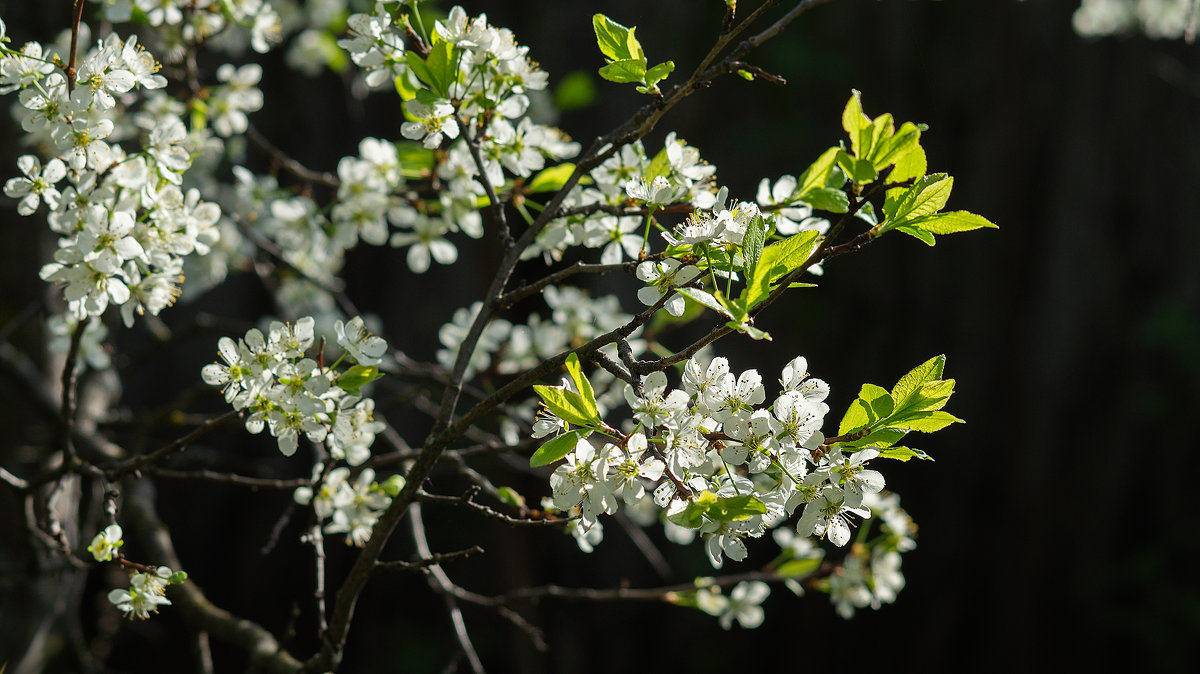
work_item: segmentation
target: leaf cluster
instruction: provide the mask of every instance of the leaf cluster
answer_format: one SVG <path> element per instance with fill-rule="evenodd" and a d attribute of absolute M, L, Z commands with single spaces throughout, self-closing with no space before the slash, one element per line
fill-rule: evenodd
<path fill-rule="evenodd" d="M 906 461 L 912 458 L 932 460 L 930 456 L 921 450 L 896 445 L 909 431 L 932 433 L 962 420 L 943 410 L 953 392 L 955 383 L 954 379 L 942 379 L 945 356 L 939 355 L 915 367 L 901 378 L 890 391 L 873 384 L 863 384 L 858 396 L 849 406 L 838 427 L 838 438 L 831 444 L 849 448 L 875 447 L 883 457 Z"/>

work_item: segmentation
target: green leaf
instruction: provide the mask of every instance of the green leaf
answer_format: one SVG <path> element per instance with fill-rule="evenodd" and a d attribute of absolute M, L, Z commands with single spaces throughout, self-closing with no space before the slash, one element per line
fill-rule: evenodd
<path fill-rule="evenodd" d="M 838 431 L 838 435 L 842 436 L 856 432 L 864 428 L 871 422 L 870 413 L 870 409 L 867 403 L 860 399 L 855 399 L 850 405 L 839 424 Z"/>
<path fill-rule="evenodd" d="M 842 120 L 843 128 L 850 138 L 852 151 L 855 156 L 860 157 L 864 155 L 860 150 L 860 133 L 871 126 L 871 119 L 864 114 L 861 104 L 861 93 L 857 90 L 852 90 L 852 94 L 843 111 Z"/>
<path fill-rule="evenodd" d="M 626 36 L 626 43 L 627 53 L 634 59 L 639 59 L 645 62 L 645 56 L 639 41 L 635 38 L 636 27 L 631 27 Z"/>
<path fill-rule="evenodd" d="M 762 253 L 768 230 L 768 222 L 760 215 L 756 215 L 748 225 L 743 237 L 742 252 L 744 263 L 743 270 L 748 278 L 753 278 L 756 266 Z"/>
<path fill-rule="evenodd" d="M 885 418 L 893 412 L 894 408 L 894 402 L 887 390 L 872 384 L 866 383 L 860 388 L 859 399 L 863 400 L 867 405 L 871 414 L 877 419 Z"/>
<path fill-rule="evenodd" d="M 834 188 L 823 188 L 812 190 L 804 195 L 804 200 L 816 209 L 834 213 L 846 213 L 849 209 L 849 200 L 844 191 Z"/>
<path fill-rule="evenodd" d="M 406 50 L 404 56 L 407 64 L 418 80 L 430 87 L 433 80 L 425 60 L 417 53 L 411 50 Z"/>
<path fill-rule="evenodd" d="M 177 585 L 186 582 L 188 578 L 188 574 L 184 571 L 175 571 L 167 578 L 168 585 Z"/>
<path fill-rule="evenodd" d="M 872 446 L 877 448 L 888 447 L 892 446 L 906 435 L 907 431 L 886 428 L 883 428 L 873 431 L 858 440 L 847 442 L 839 442 L 838 445 L 850 448 L 861 448 Z"/>
<path fill-rule="evenodd" d="M 576 447 L 579 441 L 589 436 L 592 431 L 588 429 L 577 429 L 562 434 L 543 444 L 531 457 L 529 463 L 530 467 L 540 467 L 554 463 L 571 453 Z"/>
<path fill-rule="evenodd" d="M 933 214 L 942 209 L 948 200 L 953 186 L 953 178 L 942 173 L 925 176 L 909 187 L 889 190 L 883 208 L 887 221 L 883 231 L 908 223 L 912 220 Z"/>
<path fill-rule="evenodd" d="M 673 71 L 675 67 L 673 61 L 667 61 L 658 64 L 646 71 L 645 78 L 646 83 L 650 86 L 654 86 L 659 82 L 667 78 Z"/>
<path fill-rule="evenodd" d="M 580 362 L 576 353 L 571 353 L 566 358 L 565 365 L 580 395 L 585 406 L 585 411 L 589 417 L 598 420 L 600 418 L 595 398 L 594 389 L 582 371 Z"/>
<path fill-rule="evenodd" d="M 919 147 L 919 139 L 923 127 L 906 121 L 898 131 L 881 141 L 874 150 L 870 158 L 875 168 L 881 171 L 888 166 L 896 163 Z M 897 179 L 892 182 L 899 182 Z"/>
<path fill-rule="evenodd" d="M 714 506 L 710 507 L 708 511 L 710 518 L 720 521 L 738 521 L 747 519 L 755 515 L 766 514 L 767 508 L 762 501 L 751 495 L 741 495 L 729 497 L 719 498 Z"/>
<path fill-rule="evenodd" d="M 748 81 L 753 81 L 755 78 L 753 74 L 749 71 L 742 69 L 735 71 L 738 76 Z"/>
<path fill-rule="evenodd" d="M 526 501 L 524 497 L 512 487 L 506 486 L 501 486 L 497 488 L 497 497 L 503 503 L 518 508 L 523 508 Z"/>
<path fill-rule="evenodd" d="M 732 315 L 728 309 L 718 301 L 718 299 L 706 291 L 700 289 L 687 287 L 677 287 L 676 292 L 700 304 L 721 314 L 732 318 Z"/>
<path fill-rule="evenodd" d="M 928 382 L 922 384 L 916 395 L 911 398 L 906 406 L 909 409 L 924 411 L 938 410 L 944 407 L 953 393 L 955 384 L 955 379 L 948 379 Z"/>
<path fill-rule="evenodd" d="M 868 160 L 875 154 L 882 144 L 894 135 L 895 131 L 892 115 L 888 113 L 884 113 L 873 120 L 870 126 L 864 128 L 859 131 L 859 146 L 855 153 L 857 157 Z"/>
<path fill-rule="evenodd" d="M 567 181 L 574 172 L 575 164 L 571 163 L 564 163 L 541 170 L 530 182 L 525 190 L 530 193 L 547 192 L 557 192 Z"/>
<path fill-rule="evenodd" d="M 600 68 L 598 72 L 603 79 L 618 83 L 639 83 L 644 82 L 646 75 L 646 59 L 625 59 L 624 60 L 614 61 Z"/>
<path fill-rule="evenodd" d="M 666 151 L 666 147 L 664 147 L 652 158 L 648 165 L 643 171 L 643 176 L 648 184 L 658 177 L 664 177 L 669 178 L 672 170 L 669 158 Z"/>
<path fill-rule="evenodd" d="M 736 328 L 739 332 L 748 336 L 757 341 L 773 341 L 773 339 L 769 333 L 753 326 L 748 323 L 742 323 Z"/>
<path fill-rule="evenodd" d="M 705 490 L 699 494 L 680 512 L 667 518 L 675 523 L 690 528 L 698 528 L 704 523 L 705 519 L 724 522 L 744 520 L 759 514 L 765 514 L 768 510 L 763 502 L 751 495 L 744 495 L 728 497 L 719 497 L 711 491 Z"/>
<path fill-rule="evenodd" d="M 353 395 L 358 395 L 362 386 L 383 376 L 377 367 L 362 365 L 355 365 L 339 376 L 335 382 L 336 386 Z"/>
<path fill-rule="evenodd" d="M 838 155 L 844 151 L 838 147 L 832 147 L 821 154 L 819 158 L 802 173 L 798 179 L 796 189 L 792 196 L 796 198 L 800 198 L 811 204 L 806 195 L 815 190 L 820 190 L 831 186 L 830 181 Z"/>
<path fill-rule="evenodd" d="M 771 283 L 789 274 L 804 265 L 816 247 L 820 232 L 813 230 L 806 230 L 772 244 L 763 249 L 758 264 L 757 274 L 766 278 Z"/>
<path fill-rule="evenodd" d="M 924 177 L 927 167 L 926 153 L 918 143 L 914 149 L 906 154 L 896 163 L 894 168 L 887 178 L 889 183 L 900 183 L 910 180 L 916 180 Z"/>
<path fill-rule="evenodd" d="M 450 85 L 454 82 L 457 76 L 457 61 L 453 55 L 454 47 L 451 43 L 438 39 L 434 39 L 427 57 L 423 59 L 416 52 L 409 50 L 405 52 L 405 59 L 407 64 L 421 82 L 425 84 L 436 97 L 443 99 L 449 98 Z"/>
<path fill-rule="evenodd" d="M 554 90 L 554 100 L 556 108 L 563 112 L 580 109 L 587 107 L 595 101 L 597 93 L 596 85 L 590 73 L 582 70 L 576 70 L 565 75 Z"/>
<path fill-rule="evenodd" d="M 850 405 L 839 426 L 838 435 L 846 435 L 862 429 L 890 415 L 893 411 L 894 405 L 892 396 L 883 388 L 866 382 L 861 388 L 857 399 Z"/>
<path fill-rule="evenodd" d="M 937 244 L 934 236 L 925 230 L 913 228 L 907 225 L 902 225 L 894 228 L 895 230 L 909 235 L 914 237 L 931 247 Z"/>
<path fill-rule="evenodd" d="M 945 355 L 939 355 L 928 360 L 909 371 L 895 384 L 890 393 L 894 401 L 896 410 L 907 410 L 914 395 L 919 395 L 922 385 L 940 379 L 943 373 L 946 359 Z"/>
<path fill-rule="evenodd" d="M 878 173 L 874 164 L 870 160 L 856 158 L 843 150 L 838 152 L 837 157 L 837 164 L 846 174 L 851 179 L 857 183 L 862 184 L 869 183 L 877 179 Z"/>
<path fill-rule="evenodd" d="M 884 449 L 879 449 L 879 457 L 897 460 L 905 462 L 913 458 L 930 461 L 935 460 L 930 456 L 921 450 L 907 447 L 891 447 Z"/>
<path fill-rule="evenodd" d="M 597 44 L 603 54 L 612 61 L 616 61 L 640 57 L 641 53 L 636 55 L 630 47 L 631 42 L 636 46 L 637 40 L 632 36 L 634 31 L 614 21 L 602 14 L 598 13 L 593 16 L 593 26 L 597 40 Z M 640 44 L 637 48 L 640 52 Z"/>
<path fill-rule="evenodd" d="M 539 385 L 533 385 L 534 389 L 548 409 L 559 418 L 571 424 L 582 426 L 589 426 L 597 423 L 601 420 L 593 412 L 578 393 L 558 387 Z"/>
<path fill-rule="evenodd" d="M 704 515 L 708 508 L 716 503 L 718 497 L 712 491 L 704 490 L 699 494 L 681 511 L 673 515 L 669 515 L 667 519 L 681 526 L 689 528 L 698 528 L 704 523 Z"/>
<path fill-rule="evenodd" d="M 822 561 L 822 557 L 815 557 L 811 558 L 795 559 L 782 564 L 776 569 L 776 573 L 781 576 L 787 578 L 802 578 L 812 574 L 820 565 Z"/>
<path fill-rule="evenodd" d="M 983 217 L 966 211 L 953 211 L 955 212 L 940 213 L 908 220 L 906 226 L 935 234 L 947 234 L 984 228 L 998 228 L 995 224 Z"/>
<path fill-rule="evenodd" d="M 431 170 L 433 166 L 434 154 L 432 150 L 426 149 L 420 142 L 405 142 L 395 143 L 398 156 L 398 162 L 405 177 L 420 177 L 422 172 Z"/>
<path fill-rule="evenodd" d="M 886 423 L 888 428 L 930 433 L 940 430 L 954 423 L 962 423 L 963 420 L 943 411 L 914 411 L 888 419 Z"/>

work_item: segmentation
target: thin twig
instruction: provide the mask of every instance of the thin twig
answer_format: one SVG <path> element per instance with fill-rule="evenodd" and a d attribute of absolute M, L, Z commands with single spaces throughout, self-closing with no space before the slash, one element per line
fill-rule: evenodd
<path fill-rule="evenodd" d="M 208 420 L 189 433 L 179 438 L 165 446 L 148 454 L 137 456 L 104 471 L 107 478 L 110 482 L 114 482 L 126 475 L 133 474 L 147 465 L 161 461 L 173 454 L 185 449 L 196 440 L 219 426 L 239 417 L 241 412 L 237 410 L 232 410 L 220 416 Z"/>
<path fill-rule="evenodd" d="M 426 567 L 431 586 L 441 594 L 449 611 L 458 642 L 472 669 L 475 674 L 484 674 L 485 670 L 467 631 L 465 621 L 454 594 L 451 590 L 454 585 L 447 575 L 436 562 Z M 417 553 L 423 558 L 432 558 L 433 554 L 429 548 L 422 517 L 420 504 L 414 503 L 409 509 L 409 520 Z"/>
<path fill-rule="evenodd" d="M 504 294 L 498 299 L 498 303 L 501 308 L 507 308 L 526 298 L 539 293 L 546 287 L 560 282 L 579 273 L 587 273 L 604 274 L 614 271 L 624 271 L 631 274 L 635 272 L 638 262 L 630 261 L 614 264 L 591 264 L 578 262 L 568 267 L 548 275 L 531 284 L 524 284 Z M 652 255 L 646 259 L 654 259 Z"/>
<path fill-rule="evenodd" d="M 204 469 L 178 470 L 157 467 L 153 467 L 144 471 L 153 476 L 181 480 L 198 480 L 245 486 L 255 490 L 262 489 L 293 490 L 300 487 L 310 485 L 311 481 L 307 479 L 283 479 L 261 478 L 230 473 L 221 473 Z"/>
<path fill-rule="evenodd" d="M 439 565 L 448 561 L 452 561 L 475 554 L 482 554 L 485 550 L 477 544 L 468 548 L 446 553 L 434 553 L 429 556 L 411 562 L 405 561 L 377 562 L 375 566 L 376 570 L 382 572 L 407 571 L 419 571 L 433 565 Z"/>
<path fill-rule="evenodd" d="M 478 136 L 464 120 L 456 117 L 457 123 L 463 131 L 463 138 L 467 145 L 478 172 L 475 178 L 484 189 L 489 201 L 490 211 L 497 226 L 497 237 L 502 247 L 507 252 L 515 243 L 511 234 L 503 204 L 500 200 L 489 177 L 480 151 Z"/>
<path fill-rule="evenodd" d="M 619 510 L 613 517 L 635 546 L 655 571 L 660 578 L 665 579 L 670 578 L 672 570 L 669 563 L 655 544 L 650 539 L 642 528 L 632 521 L 624 511 Z"/>
<path fill-rule="evenodd" d="M 315 581 L 314 598 L 316 605 L 318 624 L 318 639 L 327 630 L 325 581 L 326 569 L 326 555 L 324 545 L 323 533 L 320 524 L 315 524 L 310 531 L 309 538 L 314 550 Z"/>
<path fill-rule="evenodd" d="M 488 518 L 503 522 L 512 526 L 531 526 L 535 527 L 562 526 L 571 521 L 570 519 L 549 517 L 541 519 L 513 517 L 500 512 L 482 504 L 474 502 L 471 498 L 471 492 L 461 497 L 438 495 L 421 492 L 417 496 L 417 501 L 446 505 L 465 507 L 481 514 Z"/>
<path fill-rule="evenodd" d="M 265 152 L 280 166 L 299 178 L 308 182 L 336 188 L 340 186 L 340 182 L 336 176 L 327 172 L 321 172 L 309 169 L 274 145 L 252 125 L 248 125 L 246 135 L 253 143 Z"/>

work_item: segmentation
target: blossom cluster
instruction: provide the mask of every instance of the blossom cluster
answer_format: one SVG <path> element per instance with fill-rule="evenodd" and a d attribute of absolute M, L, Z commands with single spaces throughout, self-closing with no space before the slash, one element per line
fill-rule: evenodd
<path fill-rule="evenodd" d="M 257 328 L 250 329 L 242 339 L 220 338 L 218 348 L 222 362 L 205 365 L 201 376 L 207 384 L 221 387 L 225 398 L 235 409 L 245 412 L 245 428 L 252 433 L 260 433 L 265 428 L 276 438 L 280 452 L 286 456 L 294 455 L 301 433 L 314 443 L 323 443 L 334 459 L 343 459 L 352 465 L 359 465 L 369 457 L 371 444 L 383 425 L 373 419 L 374 401 L 361 395 L 359 388 L 367 379 L 353 368 L 343 373 L 324 367 L 304 354 L 314 345 L 314 318 L 305 316 L 294 324 L 271 322 L 266 336 Z M 361 316 L 344 324 L 336 323 L 337 343 L 361 366 L 372 366 L 380 363 L 387 350 L 386 342 L 367 331 Z"/>
<path fill-rule="evenodd" d="M 177 60 L 182 57 L 184 44 L 205 41 L 222 43 L 231 50 L 241 50 L 247 42 L 255 52 L 265 53 L 281 40 L 283 30 L 282 19 L 270 0 L 101 0 L 105 6 L 104 18 L 116 24 L 131 21 L 134 8 L 144 14 L 146 23 L 155 28 L 155 35 L 170 48 L 168 53 Z M 293 5 L 292 11 L 299 9 Z"/>
<path fill-rule="evenodd" d="M 395 475 L 383 484 L 376 482 L 374 470 L 363 468 L 352 481 L 351 472 L 347 467 L 334 468 L 324 475 L 324 465 L 318 464 L 314 466 L 313 483 L 319 487 L 306 486 L 298 488 L 294 493 L 294 499 L 298 504 L 311 506 L 320 522 L 330 521 L 324 528 L 325 533 L 344 533 L 346 545 L 364 546 L 368 539 L 379 516 L 403 486 L 404 481 L 401 476 Z"/>
<path fill-rule="evenodd" d="M 173 571 L 168 566 L 157 566 L 144 571 L 138 571 L 131 574 L 129 588 L 118 588 L 110 591 L 107 598 L 116 608 L 124 613 L 126 618 L 148 619 L 152 614 L 157 613 L 159 607 L 172 604 L 164 595 L 169 585 L 181 583 L 186 579 L 186 573 Z"/>
<path fill-rule="evenodd" d="M 801 569 L 787 575 L 803 576 L 815 569 L 823 554 L 814 541 L 822 538 L 839 547 L 848 546 L 857 520 L 882 519 L 883 536 L 868 542 L 861 533 L 846 560 L 856 560 L 829 579 L 827 588 L 843 616 L 853 608 L 890 602 L 904 582 L 899 572 L 899 553 L 912 549 L 914 528 L 894 495 L 883 496 L 884 476 L 867 465 L 881 454 L 875 447 L 847 449 L 836 443 L 827 444 L 821 429 L 827 411 L 828 384 L 808 374 L 806 358 L 797 357 L 782 368 L 779 393 L 767 407 L 766 386 L 757 370 L 732 373 L 727 360 L 719 357 L 705 365 L 693 357 L 685 363 L 681 388 L 670 388 L 664 372 L 648 374 L 639 389 L 626 384 L 624 394 L 632 415 L 623 432 L 601 421 L 584 423 L 572 409 L 559 409 L 557 394 L 542 395 L 546 407 L 534 429 L 535 437 L 561 439 L 572 444 L 550 477 L 553 508 L 578 515 L 570 531 L 586 552 L 600 541 L 600 516 L 614 514 L 623 504 L 639 522 L 647 510 L 659 509 L 671 540 L 684 543 L 699 535 L 713 567 L 721 569 L 726 559 L 740 561 L 747 557 L 746 538 L 758 538 L 800 511 L 794 529 L 775 529 L 775 538 L 784 551 L 779 563 L 801 564 Z M 696 606 L 719 617 L 726 628 L 736 619 L 745 627 L 755 627 L 762 619 L 753 609 L 767 595 L 756 585 L 747 585 L 727 598 L 708 588 L 695 598 Z M 559 390 L 567 400 L 584 398 L 578 380 L 565 380 Z"/>
<path fill-rule="evenodd" d="M 41 269 L 42 279 L 63 285 L 69 311 L 77 318 L 102 315 L 110 304 L 120 306 L 125 324 L 131 325 L 136 314 L 155 314 L 174 302 L 182 281 L 183 256 L 206 253 L 220 236 L 216 224 L 221 214 L 216 205 L 202 200 L 197 190 L 182 188 L 183 176 L 191 165 L 194 141 L 176 112 L 144 108 L 136 115 L 126 114 L 135 89 L 154 90 L 167 85 L 154 58 L 131 37 L 123 41 L 114 33 L 98 43 L 81 58 L 73 81 L 68 80 L 55 50 L 30 41 L 19 52 L 6 50 L 0 58 L 0 93 L 17 92 L 28 142 L 45 149 L 50 158 L 44 161 L 34 154 L 21 155 L 17 163 L 19 174 L 4 183 L 5 194 L 18 200 L 18 213 L 32 216 L 44 202 L 50 229 L 61 236 L 53 261 Z M 118 143 L 119 139 L 135 139 L 136 151 L 129 153 Z"/>
<path fill-rule="evenodd" d="M 111 590 L 107 596 L 109 601 L 128 618 L 147 619 L 162 606 L 172 604 L 165 596 L 166 588 L 170 585 L 184 582 L 187 578 L 187 573 L 172 571 L 168 566 L 147 567 L 131 563 L 120 556 L 119 561 L 125 566 L 139 569 L 130 573 L 130 582 L 128 588 L 118 588 Z M 122 527 L 117 524 L 111 524 L 95 536 L 88 548 L 97 562 L 110 562 L 120 555 L 119 550 L 124 544 Z"/>
<path fill-rule="evenodd" d="M 510 31 L 488 25 L 486 14 L 469 19 L 461 7 L 452 8 L 446 20 L 435 23 L 430 45 L 414 45 L 386 2 L 378 2 L 372 13 L 352 14 L 348 21 L 351 36 L 338 42 L 365 72 L 365 82 L 372 87 L 396 84 L 404 96 L 407 121 L 400 126 L 402 137 L 420 142 L 426 151 L 447 147 L 435 156 L 427 153 L 405 163 L 405 168 L 434 174 L 444 185 L 433 202 L 404 191 L 401 171 L 391 180 L 359 181 L 353 165 L 339 165 L 339 200 L 334 216 L 370 224 L 374 236 L 362 236 L 370 243 L 383 242 L 384 219 L 399 230 L 387 239 L 393 247 L 409 247 L 408 265 L 417 274 L 428 270 L 431 260 L 450 265 L 457 259 L 457 249 L 445 236 L 459 231 L 475 239 L 482 235 L 482 223 L 477 210 L 478 199 L 487 197 L 484 181 L 497 190 L 506 183 L 505 173 L 525 179 L 544 167 L 547 158 L 559 160 L 575 156 L 580 147 L 556 129 L 533 122 L 527 115 L 531 92 L 545 89 L 548 77 L 528 59 L 528 47 L 516 44 Z M 427 62 L 406 57 L 405 48 L 432 50 Z"/>
<path fill-rule="evenodd" d="M 403 485 L 403 478 L 394 475 L 380 486 L 371 468 L 359 469 L 351 482 L 351 467 L 361 466 L 371 455 L 371 447 L 386 425 L 375 417 L 375 401 L 363 395 L 360 388 L 379 376 L 377 367 L 387 355 L 387 342 L 367 330 L 361 316 L 334 325 L 336 342 L 345 353 L 329 368 L 305 355 L 315 344 L 315 319 L 306 316 L 293 324 L 271 322 L 266 334 L 254 327 L 237 341 L 225 336 L 217 342 L 221 361 L 204 366 L 201 373 L 205 383 L 221 387 L 226 401 L 245 414 L 245 427 L 250 433 L 260 433 L 265 427 L 277 440 L 279 451 L 287 457 L 295 454 L 301 434 L 321 448 L 312 471 L 312 484 L 295 491 L 295 501 L 312 507 L 320 521 L 331 520 L 324 530 L 329 533 L 345 533 L 347 544 L 364 545 L 379 514 Z M 338 365 L 346 358 L 357 364 L 339 373 Z M 349 465 L 332 467 L 338 461 Z"/>
<path fill-rule="evenodd" d="M 784 367 L 780 381 L 782 391 L 769 407 L 759 407 L 766 399 L 766 389 L 757 370 L 748 370 L 735 377 L 725 358 L 714 358 L 706 367 L 693 358 L 685 364 L 682 389 L 669 389 L 664 372 L 648 374 L 640 391 L 626 384 L 625 397 L 637 427 L 602 444 L 582 435 L 550 479 L 556 507 L 564 510 L 579 506 L 581 529 L 587 531 L 601 514 L 614 514 L 621 502 L 632 504 L 651 497 L 672 521 L 700 530 L 712 565 L 719 569 L 725 557 L 739 561 L 747 556 L 743 538 L 759 536 L 803 506 L 797 529 L 803 535 L 823 536 L 839 547 L 849 542 L 851 516 L 871 517 L 863 498 L 884 488 L 883 475 L 865 467 L 879 452 L 868 448 L 846 457 L 840 448 L 824 451 L 820 429 L 828 408 L 824 401 L 830 389 L 822 380 L 808 376 L 806 359 L 798 357 Z M 727 520 L 687 517 L 688 508 L 705 492 L 718 498 L 750 496 L 763 511 Z"/>

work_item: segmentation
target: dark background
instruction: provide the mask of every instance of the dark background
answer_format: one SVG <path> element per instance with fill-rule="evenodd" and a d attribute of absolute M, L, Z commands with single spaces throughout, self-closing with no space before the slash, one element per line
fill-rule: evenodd
<path fill-rule="evenodd" d="M 1085 41 L 1070 30 L 1074 2 L 874 2 L 850 0 L 815 9 L 746 60 L 788 79 L 786 87 L 726 77 L 667 115 L 646 145 L 654 153 L 670 129 L 697 146 L 735 196 L 752 197 L 759 178 L 798 173 L 841 136 L 840 113 L 852 87 L 862 90 L 866 113 L 925 123 L 929 168 L 956 178 L 949 208 L 983 214 L 1001 228 L 940 238 L 936 249 L 897 234 L 828 264 L 819 285 L 770 308 L 757 323 L 776 337 L 769 345 L 732 337 L 719 344 L 738 370 L 757 366 L 766 378 L 798 353 L 833 387 L 831 425 L 865 381 L 888 386 L 912 366 L 942 352 L 959 388 L 948 409 L 968 422 L 914 442 L 937 462 L 885 465 L 888 483 L 920 526 L 919 548 L 905 555 L 906 588 L 895 604 L 843 623 L 821 595 L 799 600 L 775 587 L 762 629 L 721 633 L 714 618 L 671 606 L 545 602 L 525 614 L 549 633 L 551 655 L 537 655 L 522 635 L 486 609 L 465 608 L 476 646 L 495 671 L 597 672 L 634 666 L 691 671 L 759 671 L 778 662 L 801 671 L 860 665 L 939 671 L 1084 668 L 1183 671 L 1200 656 L 1200 590 L 1193 575 L 1200 546 L 1194 514 L 1192 420 L 1200 365 L 1199 234 L 1192 206 L 1200 180 L 1200 69 L 1195 46 L 1134 36 Z M 189 570 L 214 601 L 284 634 L 295 596 L 311 583 L 308 557 L 295 555 L 295 521 L 268 556 L 256 553 L 290 499 L 231 487 L 161 484 L 161 507 Z M 721 2 L 676 1 L 582 4 L 555 2 L 465 3 L 469 15 L 485 10 L 493 24 L 510 27 L 557 83 L 569 71 L 599 67 L 588 17 L 595 10 L 635 26 L 651 61 L 674 59 L 680 81 L 706 50 L 719 25 Z M 590 557 L 553 531 L 497 528 L 460 513 L 425 508 L 435 551 L 481 543 L 489 553 L 447 568 L 461 585 L 485 593 L 546 580 L 574 586 L 661 583 L 614 525 Z M 394 251 L 364 251 L 350 257 L 350 293 L 363 309 L 381 314 L 392 342 L 417 357 L 433 357 L 435 328 L 486 286 L 493 252 L 462 241 L 463 265 L 413 278 Z M 440 671 L 454 645 L 442 603 L 416 575 L 374 581 L 356 616 L 345 671 Z M 399 138 L 395 104 L 371 98 L 363 111 L 346 104 L 339 79 L 268 81 L 266 108 L 251 118 L 265 133 L 310 166 L 328 170 L 365 135 Z M 41 235 L 6 202 L 3 218 L 6 322 L 43 290 L 30 251 Z M 184 342 L 193 354 L 148 356 L 154 376 L 134 367 L 122 373 L 130 407 L 162 401 L 163 376 L 193 386 L 219 332 Z M 130 625 L 115 641 L 114 667 L 147 672 L 137 661 L 178 662 L 177 619 L 168 610 L 149 624 Z M 598 81 L 599 103 L 561 116 L 557 124 L 586 146 L 643 101 L 629 88 Z M 188 456 L 301 477 L 308 468 L 276 461 L 271 440 L 230 433 Z M 5 495 L 5 598 L 0 623 L 8 629 L 28 566 L 18 502 Z M 262 299 L 244 279 L 192 305 L 164 311 L 163 322 L 182 325 L 194 311 L 230 313 L 251 321 Z M 66 16 L 20 18 L 24 3 L 0 3 L 10 34 L 43 37 Z M 712 573 L 698 550 L 666 547 L 682 578 Z M 422 438 L 428 421 L 407 411 L 388 416 L 412 442 Z M 8 388 L 4 425 L 21 430 L 20 392 Z M 0 166 L 15 166 L 12 124 L 0 136 Z M 240 671 L 237 654 L 217 646 L 218 671 Z M 549 491 L 544 481 L 513 482 L 531 499 Z M 753 547 L 747 567 L 769 560 L 770 544 Z M 352 557 L 334 549 L 332 578 Z M 303 611 L 295 624 L 300 634 L 312 632 Z M 34 442 L 32 430 L 13 433 L 17 443 Z M 311 646 L 303 635 L 291 641 L 302 655 Z M 459 484 L 444 476 L 438 488 L 450 494 Z M 138 346 L 138 336 L 118 335 L 118 342 Z M 220 410 L 210 395 L 196 408 Z M 0 646 L 22 649 L 12 636 Z"/>

